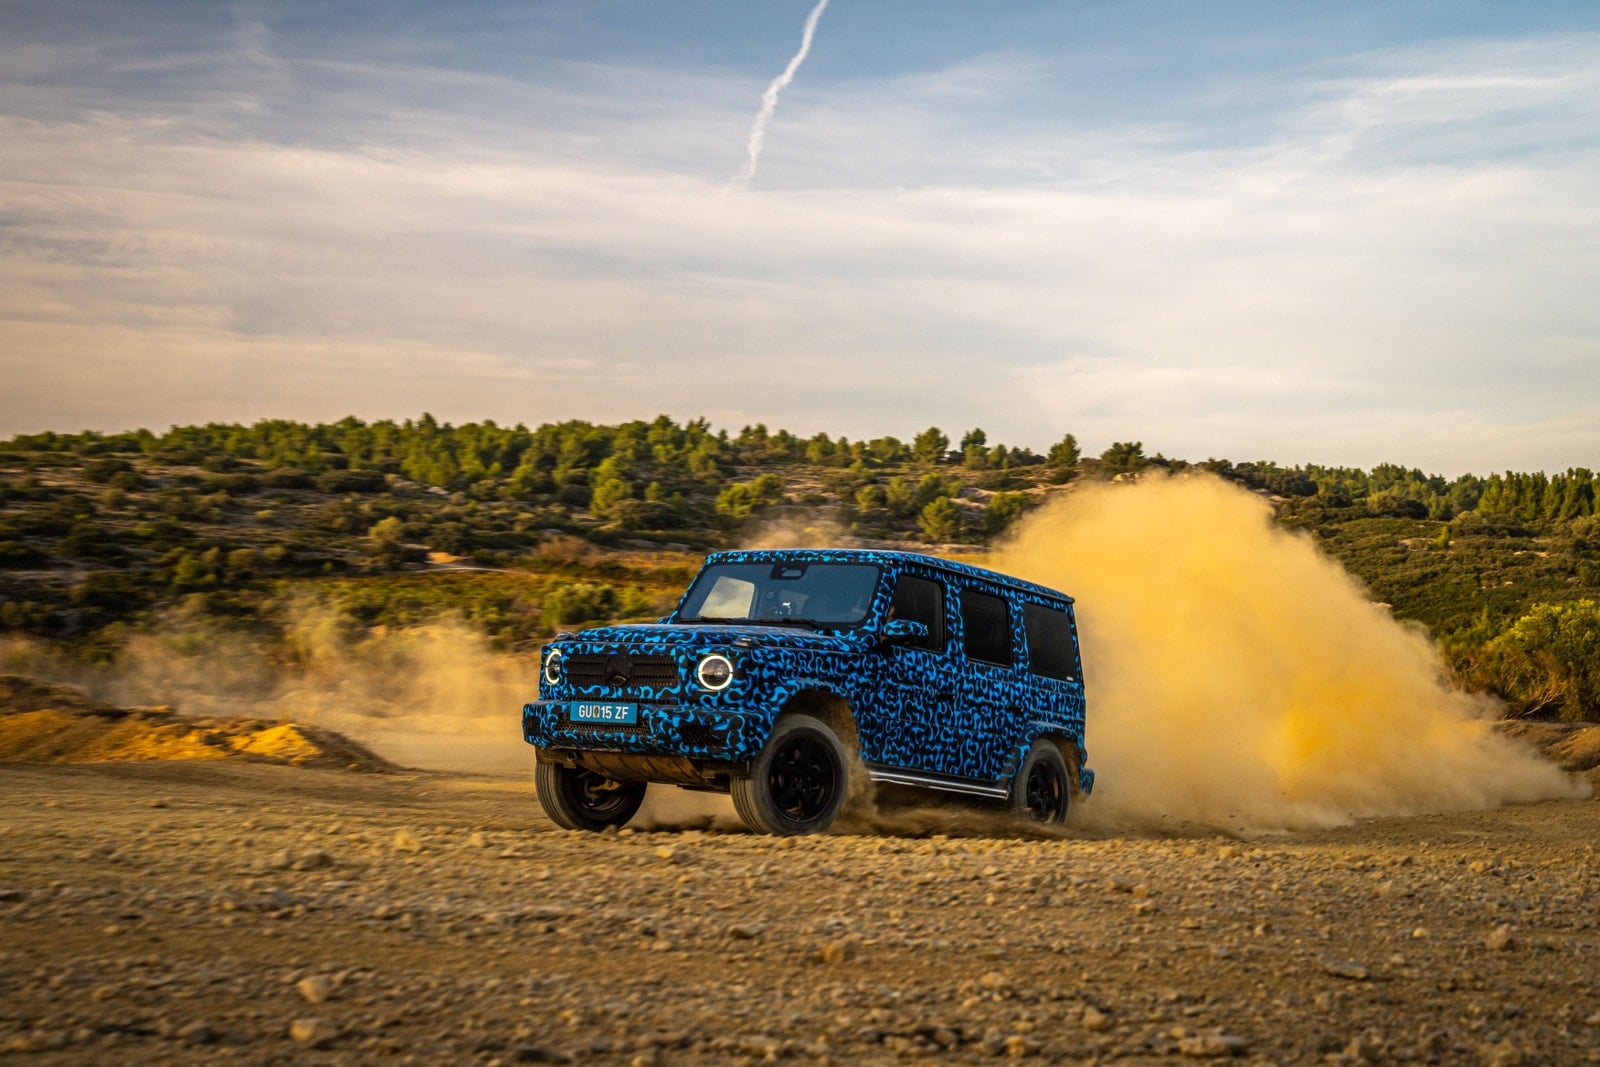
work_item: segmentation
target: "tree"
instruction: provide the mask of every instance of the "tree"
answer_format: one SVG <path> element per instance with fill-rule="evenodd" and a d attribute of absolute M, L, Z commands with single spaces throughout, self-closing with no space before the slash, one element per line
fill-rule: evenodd
<path fill-rule="evenodd" d="M 892 514 L 898 517 L 908 517 L 917 510 L 917 499 L 916 490 L 904 476 L 896 476 L 890 479 L 884 494 L 884 502 Z"/>
<path fill-rule="evenodd" d="M 1145 466 L 1145 460 L 1142 449 L 1142 442 L 1114 442 L 1100 457 L 1105 473 L 1111 475 L 1136 472 Z"/>
<path fill-rule="evenodd" d="M 404 532 L 402 521 L 398 517 L 390 516 L 379 521 L 370 527 L 368 531 L 368 537 L 375 545 L 392 544 L 402 541 Z"/>
<path fill-rule="evenodd" d="M 866 443 L 866 455 L 874 464 L 887 465 L 900 463 L 907 457 L 908 451 L 905 445 L 896 438 L 890 436 L 873 439 Z"/>
<path fill-rule="evenodd" d="M 1047 454 L 1046 461 L 1051 468 L 1075 468 L 1081 457 L 1080 447 L 1073 433 L 1067 433 L 1056 444 L 1052 445 Z"/>
<path fill-rule="evenodd" d="M 783 493 L 783 482 L 776 474 L 766 473 L 749 483 L 740 483 L 729 486 L 717 495 L 715 506 L 717 513 L 734 520 L 744 520 L 757 511 L 781 501 Z"/>
<path fill-rule="evenodd" d="M 929 464 L 936 464 L 944 461 L 949 445 L 949 437 L 936 427 L 930 427 L 914 437 L 912 448 L 912 452 L 918 462 Z"/>
<path fill-rule="evenodd" d="M 947 496 L 940 496 L 924 507 L 919 516 L 919 524 L 927 540 L 934 542 L 945 542 L 953 540 L 960 534 L 962 523 L 961 509 Z"/>
<path fill-rule="evenodd" d="M 718 514 L 736 521 L 748 518 L 758 508 L 750 487 L 747 483 L 738 483 L 728 487 L 719 493 L 715 501 L 715 509 Z"/>
<path fill-rule="evenodd" d="M 634 487 L 628 475 L 629 464 L 619 456 L 613 455 L 602 462 L 591 475 L 592 485 L 590 508 L 594 513 L 610 518 L 617 505 L 634 498 Z"/>
<path fill-rule="evenodd" d="M 1566 604 L 1538 604 L 1493 642 L 1495 650 L 1510 664 L 1557 683 L 1546 688 L 1552 704 L 1558 703 L 1562 720 L 1571 722 L 1600 719 L 1600 604 L 1590 599 Z M 1513 699 L 1520 694 L 1509 692 L 1504 695 Z"/>
<path fill-rule="evenodd" d="M 963 484 L 954 477 L 948 479 L 936 473 L 929 473 L 923 477 L 916 486 L 913 501 L 914 507 L 919 509 L 924 507 L 941 497 L 950 497 L 960 492 Z M 891 491 L 894 486 L 891 481 Z"/>
<path fill-rule="evenodd" d="M 380 520 L 368 529 L 369 555 L 386 569 L 396 568 L 414 554 L 404 545 L 404 525 L 398 517 L 390 516 Z M 230 566 L 234 561 L 230 555 Z"/>
<path fill-rule="evenodd" d="M 783 483 L 781 478 L 773 473 L 766 473 L 759 476 L 750 484 L 756 500 L 759 505 L 764 507 L 779 503 L 783 497 Z"/>
<path fill-rule="evenodd" d="M 1034 505 L 1028 494 L 1020 492 L 1001 492 L 995 494 L 990 500 L 984 514 L 984 526 L 986 534 L 993 536 L 1003 532 Z"/>

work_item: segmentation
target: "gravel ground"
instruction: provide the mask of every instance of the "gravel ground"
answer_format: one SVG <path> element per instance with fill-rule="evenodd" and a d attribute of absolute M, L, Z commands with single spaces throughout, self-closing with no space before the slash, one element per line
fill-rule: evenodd
<path fill-rule="evenodd" d="M 1003 837 L 989 820 L 897 821 L 902 836 L 864 833 L 786 840 L 707 830 L 570 835 L 541 818 L 529 782 L 435 774 L 371 775 L 229 762 L 0 767 L 0 1051 L 17 1063 L 557 1063 L 636 1064 L 973 1062 L 1001 1060 L 1160 1062 L 1230 1057 L 1258 1063 L 1600 1063 L 1600 1008 L 1593 1000 L 1600 802 L 1557 802 L 1490 812 L 1375 821 L 1342 830 L 1261 838 Z"/>

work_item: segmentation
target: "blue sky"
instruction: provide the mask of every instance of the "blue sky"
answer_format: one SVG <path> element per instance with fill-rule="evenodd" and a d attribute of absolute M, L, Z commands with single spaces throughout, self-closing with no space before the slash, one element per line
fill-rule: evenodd
<path fill-rule="evenodd" d="M 931 423 L 1041 450 L 1070 430 L 1091 453 L 1128 438 L 1172 456 L 1420 466 L 1445 473 L 1600 466 L 1600 9 L 1584 4 L 829 2 L 807 56 L 772 113 L 753 180 L 736 183 L 762 93 L 796 53 L 811 2 L 237 3 L 65 0 L 50 6 L 0 2 L 0 434 L 265 418 L 407 417 L 521 422 L 707 416 L 716 424 L 906 438 Z"/>

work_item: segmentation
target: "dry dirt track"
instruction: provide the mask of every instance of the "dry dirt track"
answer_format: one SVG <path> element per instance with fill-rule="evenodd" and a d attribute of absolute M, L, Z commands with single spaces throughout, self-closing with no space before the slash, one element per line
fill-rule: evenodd
<path fill-rule="evenodd" d="M 1030 840 L 956 833 L 932 838 L 841 834 L 795 841 L 696 831 L 570 836 L 541 819 L 529 783 L 433 774 L 383 776 L 220 762 L 75 766 L 0 765 L 0 1060 L 35 1063 L 765 1063 L 977 1062 L 999 1060 L 1166 1062 L 1213 1057 L 1276 1063 L 1567 1063 L 1600 1061 L 1600 1006 L 1590 993 L 1597 972 L 1600 802 L 1558 802 L 1486 813 L 1379 821 L 1337 831 L 1242 841 L 1211 837 Z"/>

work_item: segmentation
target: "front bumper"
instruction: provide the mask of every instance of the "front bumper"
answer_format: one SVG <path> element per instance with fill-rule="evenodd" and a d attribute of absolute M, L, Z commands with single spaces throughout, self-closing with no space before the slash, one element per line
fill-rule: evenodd
<path fill-rule="evenodd" d="M 666 704 L 638 703 L 638 723 L 625 725 L 573 722 L 568 718 L 569 701 L 536 701 L 523 706 L 523 732 L 526 742 L 539 748 L 678 757 L 694 760 L 741 763 L 753 758 L 760 747 L 761 738 L 752 726 L 752 718 L 742 713 Z"/>

